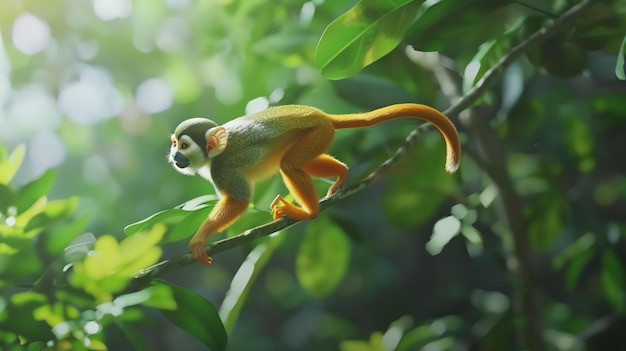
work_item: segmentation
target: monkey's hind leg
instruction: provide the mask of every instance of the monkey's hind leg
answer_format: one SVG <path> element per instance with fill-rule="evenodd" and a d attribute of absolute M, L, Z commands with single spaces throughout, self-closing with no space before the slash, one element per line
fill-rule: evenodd
<path fill-rule="evenodd" d="M 301 138 L 286 152 L 281 161 L 280 170 L 285 185 L 301 207 L 296 206 L 288 202 L 280 195 L 277 196 L 270 206 L 273 210 L 275 219 L 285 216 L 297 220 L 305 220 L 315 218 L 319 211 L 318 196 L 311 177 L 307 171 L 307 166 L 311 164 L 317 164 L 317 160 L 329 147 L 332 141 L 334 134 L 334 129 L 331 124 L 324 121 Z M 312 166 L 314 170 L 318 168 Z"/>
<path fill-rule="evenodd" d="M 224 230 L 229 225 L 237 219 L 240 215 L 244 213 L 248 206 L 249 202 L 235 199 L 228 194 L 222 193 L 222 196 L 213 209 L 206 220 L 202 224 L 190 241 L 189 244 L 193 259 L 197 262 L 205 264 L 211 264 L 212 260 L 207 254 L 204 247 L 207 239 L 212 233 Z"/>
<path fill-rule="evenodd" d="M 343 187 L 347 176 L 348 168 L 345 164 L 327 154 L 322 154 L 305 166 L 304 170 L 312 176 L 320 178 L 331 177 L 337 177 L 336 181 L 332 184 L 327 193 L 328 198 L 338 190 Z"/>

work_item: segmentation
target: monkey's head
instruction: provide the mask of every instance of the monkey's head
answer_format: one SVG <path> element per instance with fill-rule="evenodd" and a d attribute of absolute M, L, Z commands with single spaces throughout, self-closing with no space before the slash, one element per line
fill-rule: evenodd
<path fill-rule="evenodd" d="M 199 169 L 210 164 L 210 159 L 216 156 L 225 149 L 227 142 L 227 135 L 224 127 L 218 127 L 216 123 L 208 119 L 202 118 L 193 118 L 184 121 L 178 125 L 171 137 L 171 146 L 168 158 L 169 162 L 181 173 L 189 175 L 195 174 Z"/>

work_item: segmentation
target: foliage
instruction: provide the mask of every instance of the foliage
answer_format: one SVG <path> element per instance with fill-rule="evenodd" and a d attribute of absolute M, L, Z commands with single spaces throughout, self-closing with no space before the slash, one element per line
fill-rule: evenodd
<path fill-rule="evenodd" d="M 619 151 L 625 148 L 624 64 L 626 36 L 626 3 L 622 0 L 593 1 L 399 0 L 323 1 L 165 1 L 62 1 L 36 2 L 23 0 L 4 4 L 0 21 L 0 87 L 0 144 L 0 192 L 0 348 L 11 350 L 181 349 L 238 349 L 359 350 L 470 349 L 597 350 L 622 348 L 626 289 L 623 209 L 626 204 L 626 178 Z M 200 179 L 181 177 L 163 161 L 172 128 L 187 116 L 207 115 L 219 122 L 275 104 L 306 103 L 334 113 L 353 112 L 406 101 L 453 107 L 470 95 L 470 108 L 450 114 L 462 135 L 465 153 L 458 176 L 443 172 L 443 144 L 438 133 L 419 133 L 417 141 L 378 183 L 335 204 L 316 219 L 259 239 L 249 229 L 269 221 L 269 202 L 285 188 L 277 178 L 257 185 L 253 205 L 217 244 L 223 252 L 211 267 L 191 266 L 185 243 L 216 202 L 210 184 Z M 351 166 L 349 183 L 356 183 L 390 156 L 414 126 L 406 121 L 337 134 L 331 153 Z M 582 4 L 587 6 L 561 26 L 554 25 Z M 328 184 L 322 179 L 315 183 L 323 194 Z M 172 324 L 187 333 L 172 332 Z"/>
<path fill-rule="evenodd" d="M 0 255 L 0 272 L 2 293 L 0 316 L 0 346 L 18 350 L 20 344 L 24 349 L 77 350 L 106 350 L 105 336 L 109 329 L 116 329 L 125 334 L 135 349 L 148 349 L 144 341 L 139 338 L 134 325 L 147 320 L 141 307 L 159 308 L 173 322 L 201 339 L 214 350 L 224 350 L 226 346 L 225 332 L 215 308 L 203 298 L 188 291 L 164 282 L 156 281 L 138 291 L 125 291 L 127 286 L 137 272 L 157 262 L 161 256 L 160 242 L 165 231 L 163 224 L 153 226 L 150 231 L 140 231 L 118 243 L 112 235 L 103 235 L 93 242 L 76 242 L 88 222 L 83 218 L 72 218 L 77 204 L 76 199 L 48 201 L 46 195 L 54 179 L 54 173 L 50 172 L 18 189 L 9 188 L 9 183 L 15 174 L 24 154 L 24 147 L 19 147 L 8 155 L 1 149 L 0 171 L 3 175 L 3 210 L 0 215 L 3 240 Z M 212 327 L 199 333 L 189 329 L 191 311 L 198 315 L 193 325 L 208 324 Z"/>

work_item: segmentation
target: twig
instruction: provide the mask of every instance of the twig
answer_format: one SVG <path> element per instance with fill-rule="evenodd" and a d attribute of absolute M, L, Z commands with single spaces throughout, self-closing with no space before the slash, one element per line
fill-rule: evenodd
<path fill-rule="evenodd" d="M 472 89 L 464 96 L 443 112 L 450 117 L 456 115 L 470 106 L 489 88 L 489 84 L 510 64 L 521 57 L 524 53 L 565 29 L 567 25 L 589 5 L 594 0 L 584 0 L 567 11 L 549 26 L 540 29 L 520 44 L 513 48 L 492 67 L 488 70 Z M 340 191 L 330 198 L 324 199 L 320 202 L 320 212 L 340 200 L 349 197 L 358 191 L 370 185 L 382 177 L 396 161 L 402 157 L 416 143 L 418 135 L 430 128 L 431 124 L 424 124 L 411 132 L 406 138 L 405 142 L 394 154 L 367 177 L 354 185 Z M 206 247 L 207 254 L 212 255 L 249 242 L 259 237 L 266 236 L 290 226 L 298 222 L 287 218 L 283 218 L 249 230 L 241 234 L 215 242 L 209 243 Z M 193 262 L 190 254 L 183 254 L 172 259 L 166 260 L 145 269 L 137 273 L 131 287 L 139 288 L 155 277 L 169 271 L 189 264 Z"/>

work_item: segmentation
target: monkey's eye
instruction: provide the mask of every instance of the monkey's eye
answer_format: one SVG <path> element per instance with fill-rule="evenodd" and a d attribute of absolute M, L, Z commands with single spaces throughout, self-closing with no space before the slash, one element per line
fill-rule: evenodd
<path fill-rule="evenodd" d="M 184 150 L 189 148 L 189 144 L 184 142 L 180 144 L 182 145 L 181 146 L 180 148 Z"/>
<path fill-rule="evenodd" d="M 173 149 L 174 148 L 178 147 L 177 146 L 177 141 L 173 136 L 171 139 Z"/>

